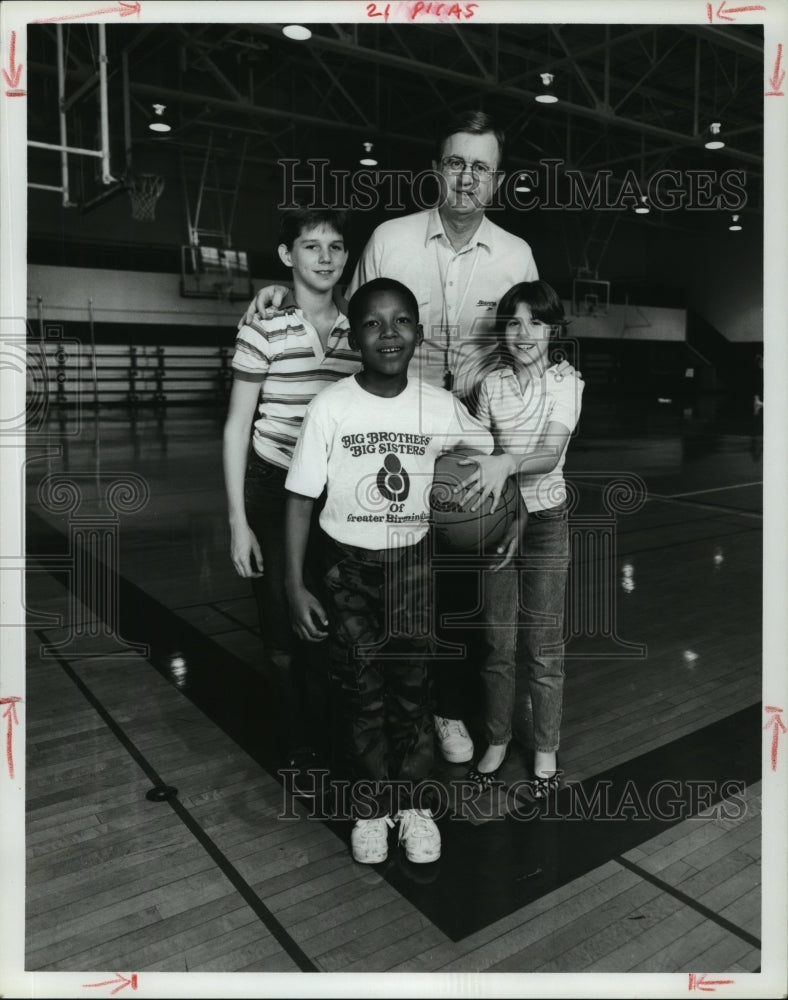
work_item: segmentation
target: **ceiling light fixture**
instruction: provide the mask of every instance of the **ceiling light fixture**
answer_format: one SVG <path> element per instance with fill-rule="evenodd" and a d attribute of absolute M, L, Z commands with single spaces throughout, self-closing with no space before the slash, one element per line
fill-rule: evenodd
<path fill-rule="evenodd" d="M 554 75 L 548 72 L 540 73 L 540 77 L 543 88 L 542 92 L 535 96 L 535 101 L 542 103 L 556 103 L 558 99 L 552 92 L 552 84 L 554 80 Z"/>
<path fill-rule="evenodd" d="M 310 39 L 313 32 L 305 26 L 297 24 L 283 26 L 282 31 L 285 36 L 291 40 L 304 41 Z"/>
<path fill-rule="evenodd" d="M 366 141 L 362 143 L 366 155 L 362 157 L 359 161 L 361 165 L 370 167 L 378 165 L 378 161 L 372 155 L 373 142 Z"/>
<path fill-rule="evenodd" d="M 153 104 L 154 116 L 148 126 L 151 131 L 162 133 L 167 133 L 171 131 L 172 127 L 164 116 L 166 106 L 161 104 Z"/>
<path fill-rule="evenodd" d="M 712 150 L 723 148 L 725 146 L 725 142 L 719 137 L 721 130 L 721 123 L 715 122 L 710 124 L 709 131 L 713 138 L 710 139 L 705 142 L 705 148 Z"/>
<path fill-rule="evenodd" d="M 527 174 L 521 172 L 515 187 L 515 192 L 522 193 L 528 193 L 532 190 L 528 180 Z"/>
<path fill-rule="evenodd" d="M 732 223 L 729 227 L 729 230 L 734 232 L 741 231 L 743 227 L 739 223 L 739 215 L 735 213 L 732 217 Z"/>
<path fill-rule="evenodd" d="M 647 199 L 647 198 L 644 194 L 640 199 L 640 203 L 634 209 L 635 214 L 649 214 L 650 210 Z"/>

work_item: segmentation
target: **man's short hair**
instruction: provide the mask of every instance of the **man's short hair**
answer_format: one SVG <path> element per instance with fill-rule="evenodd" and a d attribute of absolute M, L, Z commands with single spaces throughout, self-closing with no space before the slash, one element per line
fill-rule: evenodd
<path fill-rule="evenodd" d="M 460 133 L 467 133 L 475 135 L 493 134 L 497 141 L 499 154 L 498 159 L 498 169 L 502 167 L 504 154 L 505 138 L 504 132 L 498 128 L 493 118 L 484 111 L 477 110 L 464 112 L 449 122 L 438 136 L 434 159 L 436 163 L 440 163 L 447 140 L 453 135 Z"/>
<path fill-rule="evenodd" d="M 348 222 L 347 212 L 336 209 L 327 209 L 299 207 L 285 211 L 281 214 L 278 246 L 283 244 L 291 251 L 295 241 L 303 232 L 323 226 L 333 228 L 344 240 Z"/>
<path fill-rule="evenodd" d="M 417 299 L 411 289 L 398 280 L 385 277 L 378 277 L 360 286 L 350 298 L 347 308 L 347 315 L 351 331 L 355 330 L 364 304 L 370 296 L 378 293 L 395 292 L 403 296 L 413 310 L 415 320 L 419 323 L 419 312 Z"/>

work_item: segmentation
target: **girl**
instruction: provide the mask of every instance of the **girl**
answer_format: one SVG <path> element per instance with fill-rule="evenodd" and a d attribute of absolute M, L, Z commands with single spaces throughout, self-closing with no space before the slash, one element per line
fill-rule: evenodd
<path fill-rule="evenodd" d="M 483 618 L 486 625 L 482 678 L 485 695 L 485 734 L 489 744 L 469 776 L 484 790 L 494 781 L 507 754 L 514 727 L 521 742 L 534 749 L 532 794 L 543 799 L 560 787 L 556 755 L 559 745 L 564 676 L 562 644 L 565 590 L 569 558 L 566 495 L 562 470 L 568 443 L 580 415 L 583 382 L 571 368 L 569 373 L 550 366 L 551 338 L 566 326 L 562 303 L 556 292 L 544 281 L 522 282 L 508 291 L 499 303 L 495 330 L 498 340 L 499 365 L 481 383 L 477 416 L 492 431 L 499 456 L 475 458 L 480 470 L 467 480 L 481 496 L 498 491 L 481 485 L 516 473 L 529 516 L 522 538 L 522 555 L 511 565 L 517 542 L 512 542 L 496 572 L 485 576 Z"/>

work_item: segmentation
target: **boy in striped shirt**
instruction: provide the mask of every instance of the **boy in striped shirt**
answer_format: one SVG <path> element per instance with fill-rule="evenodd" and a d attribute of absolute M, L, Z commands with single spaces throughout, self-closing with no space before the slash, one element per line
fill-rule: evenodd
<path fill-rule="evenodd" d="M 321 650 L 297 639 L 292 630 L 284 587 L 285 481 L 307 405 L 325 387 L 361 369 L 360 357 L 348 344 L 349 323 L 336 304 L 332 293 L 344 270 L 348 254 L 343 240 L 347 217 L 341 211 L 298 208 L 282 215 L 278 254 L 285 265 L 292 269 L 293 289 L 279 308 L 240 327 L 232 366 L 234 377 L 223 441 L 223 459 L 231 539 L 231 558 L 238 575 L 251 580 L 268 659 L 275 669 L 279 687 L 283 750 L 288 767 L 305 768 L 314 763 L 313 738 L 319 716 L 309 708 L 316 704 L 317 658 L 322 658 Z M 307 562 L 316 585 L 322 574 L 319 530 L 315 527 L 310 540 Z"/>

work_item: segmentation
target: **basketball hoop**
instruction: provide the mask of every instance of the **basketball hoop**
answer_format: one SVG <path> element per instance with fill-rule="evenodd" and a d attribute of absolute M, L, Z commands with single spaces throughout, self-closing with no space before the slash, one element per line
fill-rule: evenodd
<path fill-rule="evenodd" d="M 164 179 L 156 175 L 150 174 L 142 174 L 129 179 L 127 187 L 132 206 L 132 218 L 137 221 L 149 222 L 154 221 L 156 204 L 164 189 Z"/>

